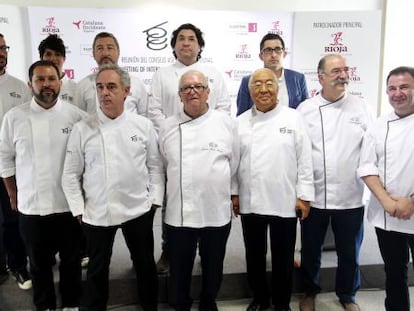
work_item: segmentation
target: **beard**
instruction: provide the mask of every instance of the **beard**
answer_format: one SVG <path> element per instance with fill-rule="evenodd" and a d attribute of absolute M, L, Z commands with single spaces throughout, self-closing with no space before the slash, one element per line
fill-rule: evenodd
<path fill-rule="evenodd" d="M 52 89 L 46 89 L 42 90 L 38 93 L 33 92 L 33 95 L 37 101 L 43 104 L 47 105 L 54 104 L 56 101 L 59 95 L 59 92 L 56 92 Z M 51 92 L 51 94 L 45 94 L 45 91 Z"/>
<path fill-rule="evenodd" d="M 7 64 L 7 57 L 4 56 L 0 56 L 0 71 L 2 71 L 6 68 Z"/>

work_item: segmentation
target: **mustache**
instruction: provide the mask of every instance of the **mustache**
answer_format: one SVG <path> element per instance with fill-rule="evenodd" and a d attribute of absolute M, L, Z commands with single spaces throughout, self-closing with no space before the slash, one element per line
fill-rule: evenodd
<path fill-rule="evenodd" d="M 348 86 L 349 82 L 349 79 L 339 79 L 335 80 L 331 82 L 331 86 L 335 86 L 339 84 L 347 84 Z"/>
<path fill-rule="evenodd" d="M 55 90 L 51 88 L 44 88 L 40 90 L 42 91 L 40 92 L 49 91 L 55 93 Z"/>

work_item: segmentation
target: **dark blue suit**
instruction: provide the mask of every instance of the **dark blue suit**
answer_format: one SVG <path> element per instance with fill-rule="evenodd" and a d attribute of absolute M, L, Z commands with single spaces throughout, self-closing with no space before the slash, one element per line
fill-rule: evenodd
<path fill-rule="evenodd" d="M 286 84 L 289 100 L 289 107 L 295 108 L 303 101 L 308 98 L 308 92 L 305 77 L 302 73 L 288 69 L 284 69 L 284 76 Z M 239 115 L 253 106 L 253 102 L 251 98 L 248 86 L 250 75 L 242 78 L 241 84 L 238 92 L 237 101 L 237 115 Z"/>

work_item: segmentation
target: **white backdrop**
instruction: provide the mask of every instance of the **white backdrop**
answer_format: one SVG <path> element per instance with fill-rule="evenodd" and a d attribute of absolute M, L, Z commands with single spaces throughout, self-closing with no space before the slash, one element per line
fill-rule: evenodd
<path fill-rule="evenodd" d="M 153 9 L 142 10 L 75 8 L 64 8 L 40 7 L 18 8 L 10 6 L 0 6 L 0 24 L 8 42 L 11 46 L 9 71 L 26 80 L 26 71 L 31 62 L 38 59 L 37 45 L 50 33 L 56 33 L 62 37 L 67 47 L 67 56 L 65 65 L 68 75 L 74 79 L 79 80 L 97 68 L 92 56 L 91 44 L 97 32 L 106 31 L 114 33 L 119 40 L 121 48 L 120 65 L 125 67 L 131 74 L 139 76 L 148 87 L 152 75 L 159 66 L 164 66 L 174 61 L 169 43 L 172 31 L 183 23 L 192 22 L 204 31 L 206 44 L 201 61 L 212 63 L 221 70 L 226 79 L 231 97 L 234 103 L 241 78 L 264 64 L 258 58 L 260 38 L 269 31 L 281 34 L 285 41 L 289 52 L 284 66 L 305 72 L 311 96 L 320 88 L 315 79 L 317 61 L 327 52 L 325 48 L 336 44 L 338 49 L 332 51 L 340 52 L 346 56 L 352 69 L 351 91 L 362 97 L 376 109 L 378 90 L 380 55 L 371 52 L 380 49 L 381 17 L 379 11 L 350 12 L 254 12 Z M 19 56 L 20 61 L 15 61 L 17 46 L 25 46 L 25 56 Z M 7 29 L 3 30 L 1 22 L 3 14 L 7 20 Z M 367 50 L 367 36 L 371 41 Z M 341 43 L 344 49 L 339 49 Z"/>

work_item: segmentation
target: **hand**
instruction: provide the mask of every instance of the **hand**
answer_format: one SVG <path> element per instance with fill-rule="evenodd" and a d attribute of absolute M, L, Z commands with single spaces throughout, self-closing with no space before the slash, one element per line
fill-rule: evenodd
<path fill-rule="evenodd" d="M 384 209 L 391 217 L 395 217 L 397 208 L 397 203 L 394 197 L 388 197 L 386 201 L 382 203 Z"/>
<path fill-rule="evenodd" d="M 237 216 L 238 218 L 239 212 L 239 196 L 237 195 L 232 195 L 231 198 L 233 210 L 233 212 L 236 218 Z"/>
<path fill-rule="evenodd" d="M 12 210 L 17 212 L 18 210 L 17 198 L 17 194 L 10 196 L 10 205 Z"/>
<path fill-rule="evenodd" d="M 77 218 L 77 219 L 80 224 L 82 224 L 82 221 L 83 215 L 79 215 L 75 217 Z"/>
<path fill-rule="evenodd" d="M 154 211 L 162 206 L 156 204 L 152 204 L 151 206 L 151 210 L 155 210 Z"/>
<path fill-rule="evenodd" d="M 310 210 L 310 203 L 309 201 L 305 201 L 301 199 L 298 198 L 296 202 L 296 206 L 295 209 L 301 211 L 301 216 L 300 220 L 303 220 L 307 218 L 309 214 Z"/>
<path fill-rule="evenodd" d="M 400 197 L 396 197 L 392 196 L 392 197 L 396 202 L 396 209 L 394 215 L 397 218 L 406 220 L 410 219 L 414 212 L 414 204 L 410 198 Z"/>

